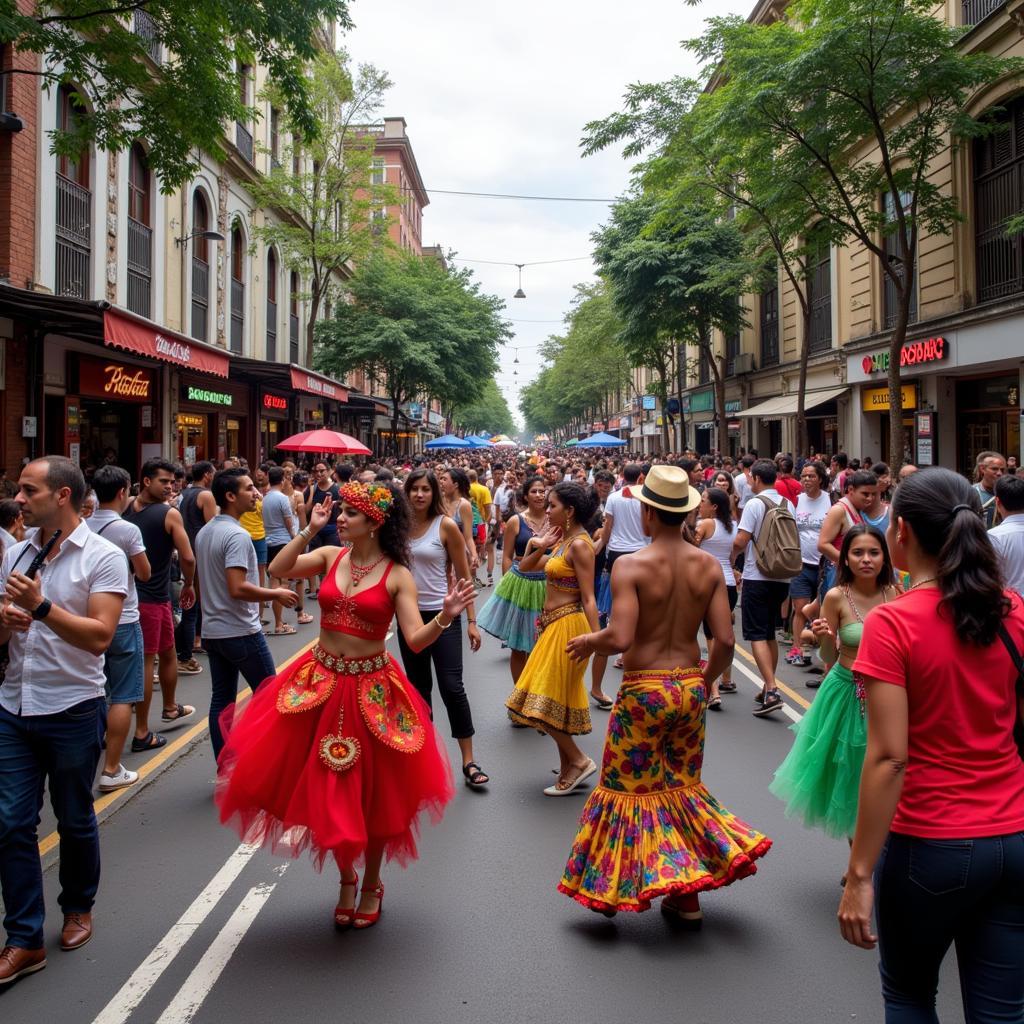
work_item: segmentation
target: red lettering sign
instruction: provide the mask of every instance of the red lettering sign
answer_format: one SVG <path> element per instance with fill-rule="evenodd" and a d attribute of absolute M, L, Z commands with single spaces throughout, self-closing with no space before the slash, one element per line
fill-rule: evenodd
<path fill-rule="evenodd" d="M 266 409 L 283 411 L 287 410 L 288 402 L 286 398 L 268 393 L 263 394 L 263 405 Z"/>
<path fill-rule="evenodd" d="M 141 403 L 151 403 L 154 399 L 154 391 L 152 371 L 111 361 L 97 360 L 79 357 L 79 394 L 111 400 Z"/>
<path fill-rule="evenodd" d="M 940 336 L 907 343 L 901 348 L 900 363 L 901 368 L 945 359 L 948 355 L 948 347 L 945 339 Z M 888 350 L 883 350 L 867 356 L 862 359 L 862 369 L 865 374 L 888 372 L 890 359 Z"/>

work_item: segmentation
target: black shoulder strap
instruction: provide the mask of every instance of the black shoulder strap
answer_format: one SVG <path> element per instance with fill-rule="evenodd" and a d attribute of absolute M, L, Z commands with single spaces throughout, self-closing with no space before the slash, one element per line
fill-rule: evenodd
<path fill-rule="evenodd" d="M 98 530 L 96 532 L 97 535 L 102 535 L 103 532 L 116 522 L 119 521 L 115 519 L 111 520 L 105 524 Z"/>
<path fill-rule="evenodd" d="M 1000 623 L 998 630 L 999 637 L 1006 648 L 1017 671 L 1016 691 L 1019 698 L 1024 698 L 1024 659 L 1009 634 L 1004 624 Z"/>

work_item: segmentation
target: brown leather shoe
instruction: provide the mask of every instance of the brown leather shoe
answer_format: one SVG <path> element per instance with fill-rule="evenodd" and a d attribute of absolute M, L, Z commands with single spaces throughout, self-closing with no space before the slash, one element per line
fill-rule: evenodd
<path fill-rule="evenodd" d="M 47 964 L 45 949 L 27 949 L 10 946 L 6 946 L 0 952 L 0 987 L 9 984 L 21 977 L 42 970 Z"/>
<path fill-rule="evenodd" d="M 92 937 L 93 931 L 91 913 L 69 913 L 64 915 L 64 923 L 61 934 L 61 949 L 65 951 L 71 951 L 79 948 L 87 943 Z"/>

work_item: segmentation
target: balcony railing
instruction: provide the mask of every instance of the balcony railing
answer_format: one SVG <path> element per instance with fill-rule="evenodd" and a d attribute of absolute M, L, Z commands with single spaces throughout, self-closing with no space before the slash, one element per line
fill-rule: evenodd
<path fill-rule="evenodd" d="M 277 362 L 276 350 L 277 324 L 277 302 L 267 299 L 266 320 L 267 325 L 266 336 L 266 350 L 265 359 L 269 362 Z"/>
<path fill-rule="evenodd" d="M 208 340 L 209 270 L 209 264 L 199 257 L 193 256 L 192 261 L 192 314 L 191 335 L 198 340 L 204 341 Z"/>
<path fill-rule="evenodd" d="M 148 11 L 141 9 L 136 9 L 133 15 L 133 31 L 144 41 L 148 54 L 155 63 L 161 63 L 162 50 L 160 41 L 158 37 L 156 21 Z"/>
<path fill-rule="evenodd" d="M 244 317 L 245 299 L 245 289 L 244 282 L 231 278 L 231 314 L 230 337 L 230 351 L 241 355 L 243 349 Z"/>
<path fill-rule="evenodd" d="M 831 284 L 831 259 L 827 255 L 816 264 L 810 280 L 809 301 L 811 308 L 809 340 L 809 353 L 821 353 L 832 348 Z"/>
<path fill-rule="evenodd" d="M 289 362 L 296 364 L 300 363 L 299 352 L 299 320 L 297 314 L 289 314 Z"/>
<path fill-rule="evenodd" d="M 57 172 L 56 179 L 56 271 L 55 290 L 58 295 L 81 298 L 88 298 L 91 261 L 91 191 Z"/>
<path fill-rule="evenodd" d="M 254 157 L 254 148 L 253 137 L 249 130 L 240 122 L 236 122 L 236 147 L 241 155 L 251 164 Z"/>
<path fill-rule="evenodd" d="M 147 317 L 151 317 L 152 245 L 152 230 L 146 225 L 129 216 L 127 220 L 128 229 L 127 240 L 127 307 L 134 312 Z"/>
<path fill-rule="evenodd" d="M 1006 0 L 962 0 L 962 24 L 968 26 L 976 25 L 1000 8 L 1004 6 Z"/>
<path fill-rule="evenodd" d="M 736 358 L 740 353 L 740 337 L 739 333 L 731 334 L 726 337 L 726 375 L 730 377 L 736 375 Z"/>

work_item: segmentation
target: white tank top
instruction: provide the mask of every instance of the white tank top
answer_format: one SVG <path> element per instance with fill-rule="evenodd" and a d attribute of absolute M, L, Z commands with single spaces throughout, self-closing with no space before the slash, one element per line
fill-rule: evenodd
<path fill-rule="evenodd" d="M 712 535 L 703 541 L 701 548 L 716 557 L 722 567 L 726 582 L 728 586 L 735 586 L 735 577 L 731 562 L 733 543 L 735 536 L 735 525 L 732 533 L 728 532 L 722 522 L 717 517 L 714 521 L 715 529 Z"/>
<path fill-rule="evenodd" d="M 447 567 L 447 552 L 440 534 L 442 521 L 446 517 L 442 515 L 435 518 L 421 538 L 410 540 L 411 562 L 411 570 L 417 587 L 419 608 L 426 610 L 440 609 L 448 592 Z"/>

